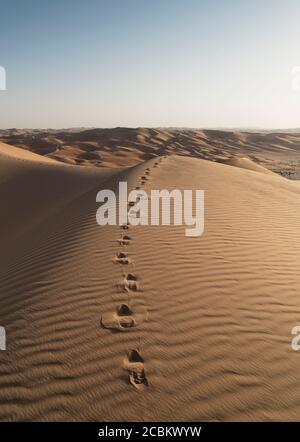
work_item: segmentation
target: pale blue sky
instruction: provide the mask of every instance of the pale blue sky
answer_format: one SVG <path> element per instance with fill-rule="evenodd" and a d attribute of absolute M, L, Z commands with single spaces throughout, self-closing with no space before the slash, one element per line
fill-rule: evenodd
<path fill-rule="evenodd" d="M 7 92 L 0 91 L 0 128 L 16 127 L 55 128 L 82 126 L 110 127 L 119 126 L 261 127 L 279 128 L 300 126 L 300 92 L 292 89 L 291 69 L 300 65 L 300 0 L 206 0 L 89 0 L 85 1 L 71 0 L 14 0 L 6 1 L 0 0 L 0 66 L 5 67 L 7 76 Z"/>

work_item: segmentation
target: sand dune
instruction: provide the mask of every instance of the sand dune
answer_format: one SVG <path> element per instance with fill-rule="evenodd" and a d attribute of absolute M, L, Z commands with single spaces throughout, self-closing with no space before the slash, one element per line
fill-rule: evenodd
<path fill-rule="evenodd" d="M 46 163 L 51 163 L 49 164 L 57 163 L 57 161 L 46 156 L 42 156 L 31 151 L 12 146 L 2 142 L 0 142 L 0 154 L 2 158 L 7 157 L 16 159 L 20 161 L 25 160 L 29 160 L 33 162 L 38 162 L 43 164 Z"/>
<path fill-rule="evenodd" d="M 299 159 L 300 131 L 288 131 L 284 133 L 263 131 L 259 132 L 208 130 L 193 129 L 151 128 L 130 128 L 118 127 L 110 129 L 52 130 L 14 130 L 0 131 L 0 138 L 5 142 L 66 163 L 89 166 L 108 167 L 125 167 L 135 165 L 164 154 L 174 154 L 221 162 L 236 157 L 245 157 L 257 164 L 283 176 L 293 179 L 300 179 L 300 164 Z"/>
<path fill-rule="evenodd" d="M 0 143 L 0 196 L 5 203 L 5 210 L 1 213 L 0 224 L 0 230 L 5 242 L 10 234 L 15 237 L 25 232 L 27 227 L 32 228 L 42 220 L 47 218 L 52 212 L 56 212 L 70 201 L 105 179 L 109 176 L 113 176 L 117 171 L 111 170 L 89 168 L 71 167 L 42 156 L 11 146 Z"/>
<path fill-rule="evenodd" d="M 14 150 L 14 156 L 7 155 L 7 146 L 0 145 L 0 195 L 8 206 L 1 222 L 0 283 L 0 325 L 6 326 L 8 351 L 0 353 L 0 420 L 178 420 L 294 420 L 300 418 L 300 385 L 299 354 L 291 350 L 291 328 L 300 323 L 299 277 L 300 245 L 299 183 L 278 176 L 209 161 L 181 156 L 156 157 L 128 169 L 87 168 L 37 161 Z M 119 180 L 126 180 L 130 188 L 157 189 L 205 189 L 205 234 L 200 237 L 189 238 L 184 235 L 185 226 L 131 226 L 127 229 L 117 226 L 100 227 L 96 223 L 96 193 L 102 188 L 117 190 Z"/>
<path fill-rule="evenodd" d="M 222 161 L 223 164 L 225 164 L 236 167 L 266 174 L 274 174 L 273 172 L 266 168 L 257 164 L 253 161 L 252 162 L 249 158 L 241 157 L 234 157 L 227 160 Z"/>

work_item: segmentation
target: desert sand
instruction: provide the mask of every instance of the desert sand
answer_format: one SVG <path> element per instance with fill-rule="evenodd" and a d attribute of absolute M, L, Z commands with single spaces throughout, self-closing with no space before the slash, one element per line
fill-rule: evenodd
<path fill-rule="evenodd" d="M 283 132 L 256 131 L 236 131 L 166 128 L 120 128 L 100 129 L 36 130 L 21 129 L 0 130 L 0 139 L 4 142 L 56 160 L 65 163 L 78 165 L 104 167 L 126 167 L 142 163 L 159 155 L 174 154 L 193 157 L 213 161 L 235 161 L 240 158 L 248 158 L 256 165 L 260 165 L 274 172 L 291 179 L 300 179 L 300 129 Z"/>
<path fill-rule="evenodd" d="M 222 140 L 214 156 L 212 147 L 200 151 L 208 159 L 192 157 L 191 152 L 164 149 L 169 140 L 162 130 L 153 141 L 157 149 L 147 147 L 146 135 L 138 141 L 145 146 L 140 152 L 137 147 L 117 149 L 101 148 L 102 164 L 74 165 L 56 161 L 63 156 L 75 164 L 74 157 L 62 148 L 54 154 L 44 156 L 0 143 L 0 193 L 3 206 L 0 222 L 0 325 L 6 328 L 8 350 L 0 352 L 0 420 L 26 420 L 159 421 L 300 420 L 300 353 L 291 349 L 291 329 L 300 323 L 300 182 L 277 175 L 276 170 L 288 170 L 299 154 L 294 144 L 290 158 L 281 148 L 256 149 L 259 166 L 253 159 L 256 140 L 253 134 L 243 135 L 247 138 L 234 156 L 233 150 L 220 154 Z M 205 231 L 203 236 L 190 238 L 184 235 L 185 226 L 129 226 L 129 230 L 118 226 L 99 227 L 96 222 L 96 193 L 101 189 L 117 189 L 119 180 L 127 181 L 130 188 L 157 189 L 205 189 Z M 146 169 L 150 169 L 145 184 L 140 183 Z"/>

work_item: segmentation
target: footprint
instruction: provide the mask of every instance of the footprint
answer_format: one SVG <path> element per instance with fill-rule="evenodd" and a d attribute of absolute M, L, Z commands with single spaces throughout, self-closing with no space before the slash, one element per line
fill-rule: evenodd
<path fill-rule="evenodd" d="M 128 355 L 128 360 L 130 363 L 141 362 L 139 363 L 144 363 L 144 360 L 139 351 L 135 349 L 134 349 L 130 351 Z"/>
<path fill-rule="evenodd" d="M 122 238 L 121 238 L 118 240 L 119 244 L 123 246 L 128 245 L 130 244 L 131 238 L 131 237 L 127 235 L 123 235 Z"/>
<path fill-rule="evenodd" d="M 122 304 L 118 307 L 117 312 L 119 316 L 129 316 L 133 314 L 133 313 L 129 305 L 125 304 Z"/>
<path fill-rule="evenodd" d="M 134 319 L 135 318 L 131 317 L 124 316 L 119 318 L 119 328 L 120 330 L 132 328 L 136 326 L 136 324 Z"/>
<path fill-rule="evenodd" d="M 148 381 L 146 377 L 145 369 L 142 367 L 133 367 L 128 370 L 129 372 L 129 380 L 132 385 L 136 388 L 141 391 L 146 389 L 148 386 Z"/>
<path fill-rule="evenodd" d="M 144 175 L 139 178 L 143 181 L 147 181 L 148 179 L 149 178 L 145 175 Z"/>
<path fill-rule="evenodd" d="M 124 367 L 127 371 L 129 376 L 129 382 L 137 389 L 141 391 L 145 390 L 149 386 L 144 366 L 144 361 L 138 350 L 131 350 L 127 356 L 126 360 L 124 362 Z"/>
<path fill-rule="evenodd" d="M 122 331 L 132 328 L 136 326 L 136 322 L 131 309 L 128 304 L 121 304 L 117 309 L 115 313 L 111 314 L 106 314 L 101 317 L 101 324 L 103 328 Z"/>
<path fill-rule="evenodd" d="M 148 314 L 147 310 L 142 311 L 136 314 L 134 314 L 131 308 L 129 304 L 121 304 L 116 310 L 113 314 L 104 314 L 101 318 L 101 324 L 103 328 L 114 330 L 123 331 L 133 328 L 137 326 L 148 319 Z"/>
<path fill-rule="evenodd" d="M 137 201 L 148 199 L 148 197 L 143 193 L 137 193 Z"/>
<path fill-rule="evenodd" d="M 125 290 L 139 291 L 139 283 L 137 278 L 134 274 L 130 273 L 129 273 L 125 276 L 124 281 L 124 286 Z"/>
<path fill-rule="evenodd" d="M 126 223 L 125 223 L 120 226 L 123 230 L 128 230 L 129 229 L 129 225 Z"/>
<path fill-rule="evenodd" d="M 123 291 L 130 292 L 128 291 L 132 291 L 134 292 L 139 291 L 140 287 L 139 281 L 138 281 L 136 276 L 130 273 L 126 275 L 124 275 L 124 279 L 117 284 L 117 288 L 118 288 Z"/>
<path fill-rule="evenodd" d="M 130 258 L 128 258 L 127 254 L 123 252 L 118 252 L 116 256 L 113 259 L 114 262 L 117 263 L 124 265 L 126 265 L 130 263 L 131 262 Z"/>
<path fill-rule="evenodd" d="M 143 191 L 139 192 L 138 191 L 135 195 L 135 200 L 132 200 L 134 199 L 128 201 L 128 206 L 129 208 L 134 206 L 142 199 L 146 199 L 146 197 L 144 193 L 140 193 Z"/>

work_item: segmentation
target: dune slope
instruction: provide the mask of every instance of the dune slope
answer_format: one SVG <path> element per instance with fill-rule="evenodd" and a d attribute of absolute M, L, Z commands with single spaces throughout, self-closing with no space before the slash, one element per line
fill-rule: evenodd
<path fill-rule="evenodd" d="M 104 173 L 71 166 L 43 165 L 9 159 L 11 174 L 0 186 L 3 199 L 11 200 L 10 188 L 17 182 L 13 196 L 23 187 L 24 197 L 35 197 L 35 190 L 42 186 L 49 189 L 45 200 L 33 200 L 31 209 L 17 209 L 20 200 L 13 198 L 9 214 L 19 216 L 11 231 L 3 225 L 5 245 L 0 254 L 0 325 L 6 326 L 8 351 L 0 353 L 0 420 L 241 420 L 300 419 L 300 389 L 299 354 L 291 350 L 291 328 L 300 323 L 299 277 L 300 247 L 299 183 L 275 176 L 194 158 L 171 156 L 160 160 L 152 159 L 130 169 Z M 184 235 L 185 226 L 131 226 L 126 232 L 118 226 L 99 227 L 96 223 L 96 192 L 102 188 L 117 190 L 119 180 L 126 180 L 130 188 L 140 186 L 145 189 L 205 189 L 205 234 L 200 237 L 189 238 Z M 130 383 L 137 375 L 140 382 L 138 389 Z M 53 195 L 50 191 L 55 180 L 58 184 Z M 75 188 L 67 185 L 69 179 L 76 184 Z M 38 174 L 42 166 L 45 174 Z"/>

